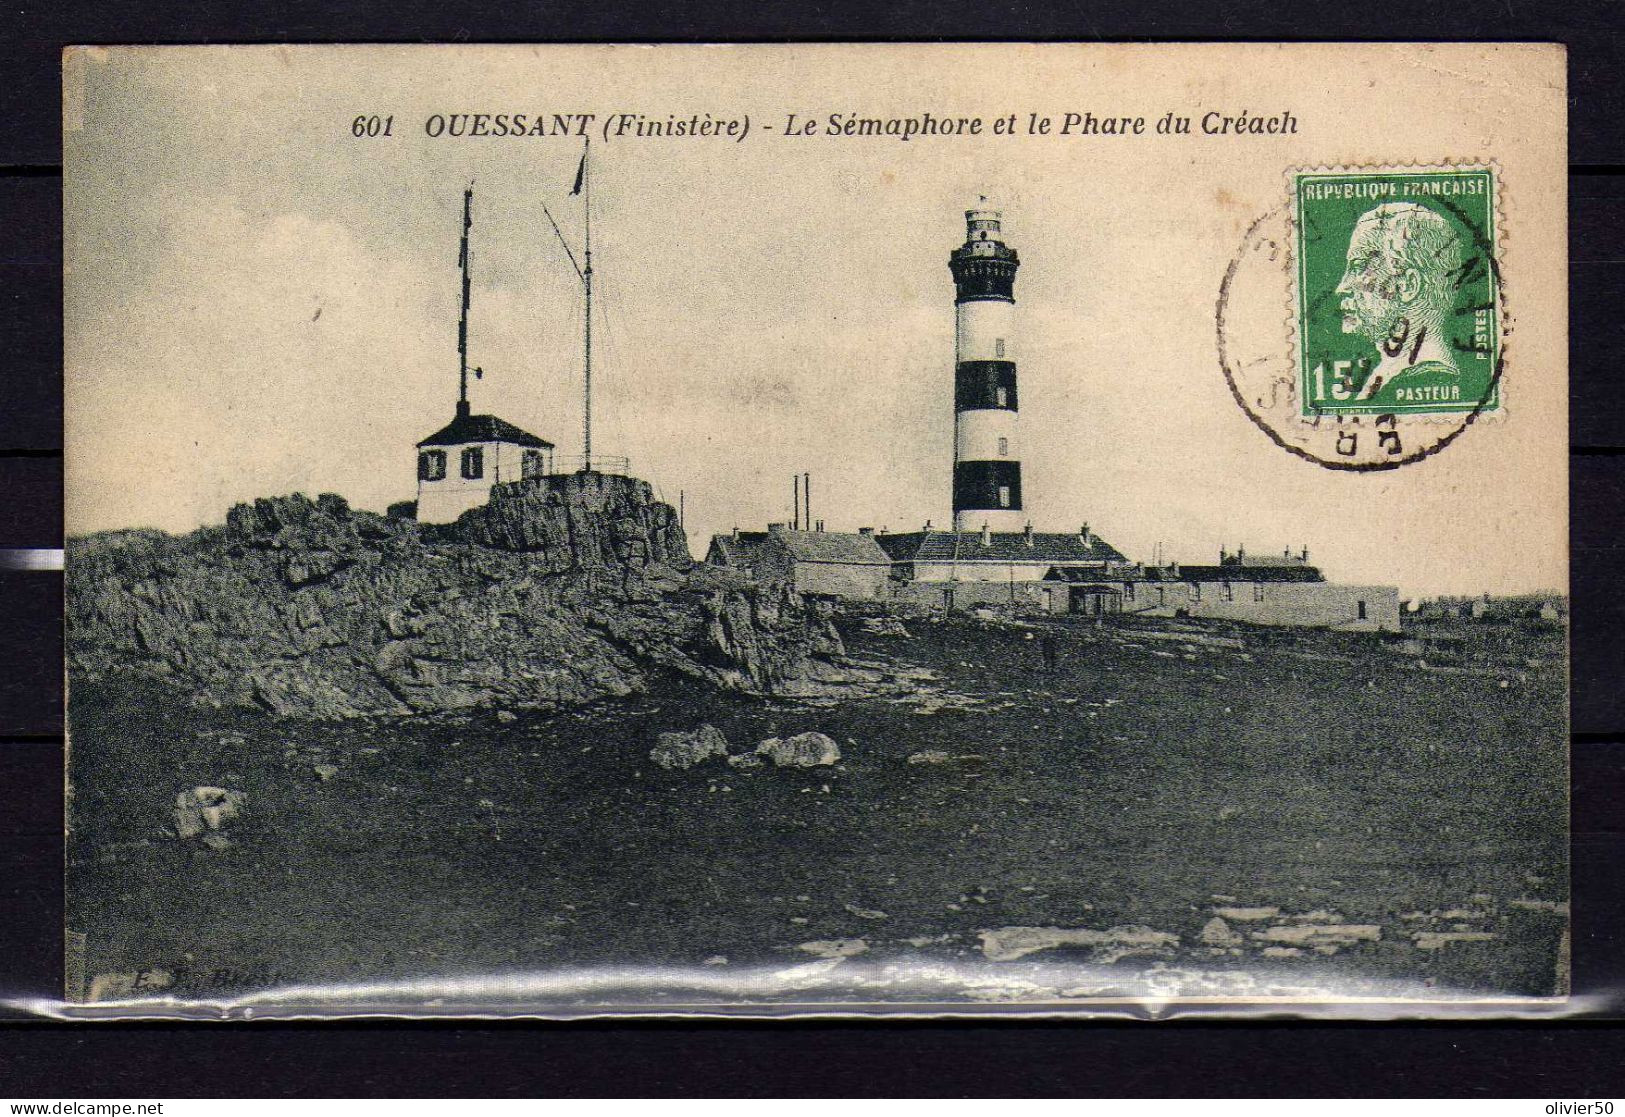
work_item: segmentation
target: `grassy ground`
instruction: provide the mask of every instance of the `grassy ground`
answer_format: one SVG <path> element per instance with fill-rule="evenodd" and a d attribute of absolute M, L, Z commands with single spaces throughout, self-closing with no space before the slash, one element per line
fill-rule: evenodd
<path fill-rule="evenodd" d="M 1056 620 L 1060 668 L 1045 673 L 1038 644 L 1019 628 L 959 620 L 910 622 L 909 639 L 848 633 L 851 652 L 934 668 L 938 682 L 914 701 L 867 700 L 830 706 L 771 703 L 668 683 L 637 699 L 564 714 L 319 725 L 192 707 L 162 683 L 126 678 L 73 682 L 71 929 L 87 934 L 87 974 L 166 971 L 170 993 L 193 995 L 279 985 L 627 965 L 723 974 L 813 962 L 804 942 L 863 939 L 864 955 L 813 973 L 801 994 L 916 999 L 931 965 L 948 967 L 933 997 L 1053 995 L 1045 963 L 1085 963 L 1102 975 L 1088 991 L 1142 988 L 1147 974 L 1181 973 L 1185 991 L 1268 970 L 1273 986 L 1368 991 L 1387 981 L 1451 992 L 1550 994 L 1558 980 L 1566 894 L 1566 698 L 1561 670 L 1440 676 L 1367 636 L 1249 634 L 1246 650 Z M 837 739 L 845 755 L 836 768 L 740 771 L 714 760 L 687 771 L 662 771 L 647 760 L 657 733 L 715 723 L 738 749 L 770 736 L 817 729 Z M 1089 945 L 1042 951 L 1015 962 L 992 961 L 982 933 L 1012 926 L 1105 930 L 1135 925 L 1178 937 L 1177 943 L 1120 958 Z M 176 792 L 201 783 L 245 791 L 249 800 L 223 851 L 164 834 Z M 1376 925 L 1377 936 L 1323 951 L 1292 943 L 1289 929 L 1314 923 Z M 877 974 L 889 962 L 913 966 L 914 979 L 835 989 L 842 972 Z M 1217 909 L 1278 907 L 1279 914 L 1225 920 L 1230 939 L 1211 939 Z M 1560 662 L 1561 633 L 1527 634 L 1531 654 Z M 908 763 L 924 749 L 969 758 L 942 764 Z M 1023 975 L 1007 989 L 986 985 L 989 970 Z"/>

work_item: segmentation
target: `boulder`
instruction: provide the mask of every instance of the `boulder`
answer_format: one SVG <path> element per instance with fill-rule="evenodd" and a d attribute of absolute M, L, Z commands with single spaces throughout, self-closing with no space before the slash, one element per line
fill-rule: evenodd
<path fill-rule="evenodd" d="M 181 839 L 191 839 L 220 829 L 241 814 L 247 796 L 243 793 L 214 786 L 200 785 L 177 794 L 172 814 L 175 832 Z"/>
<path fill-rule="evenodd" d="M 806 732 L 787 738 L 770 738 L 759 743 L 755 753 L 765 757 L 778 767 L 808 768 L 833 765 L 841 759 L 839 747 L 833 739 L 819 732 Z"/>
<path fill-rule="evenodd" d="M 724 735 L 714 726 L 706 724 L 692 732 L 665 732 L 660 734 L 657 744 L 649 753 L 650 760 L 664 769 L 687 769 L 712 757 L 728 755 L 728 743 Z"/>

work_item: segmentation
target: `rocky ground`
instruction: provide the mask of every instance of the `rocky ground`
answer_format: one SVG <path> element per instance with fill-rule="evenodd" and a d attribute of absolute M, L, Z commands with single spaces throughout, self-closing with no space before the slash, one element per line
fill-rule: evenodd
<path fill-rule="evenodd" d="M 265 708 L 188 702 L 194 684 L 76 661 L 72 681 L 72 803 L 70 969 L 90 997 L 224 995 L 315 984 L 352 1005 L 820 1002 L 1053 1002 L 1119 995 L 1252 997 L 1549 995 L 1561 985 L 1566 947 L 1566 700 L 1560 631 L 1521 630 L 1509 644 L 1519 655 L 1447 665 L 1377 637 L 1276 633 L 1175 624 L 1098 628 L 1061 617 L 1030 627 L 995 619 L 864 618 L 837 617 L 844 669 L 906 686 L 763 695 L 637 656 L 638 686 L 588 702 L 302 722 Z M 1058 640 L 1059 669 L 1042 670 L 1042 632 Z"/>
<path fill-rule="evenodd" d="M 848 662 L 827 613 L 784 590 L 759 589 L 714 568 L 692 565 L 672 508 L 655 500 L 647 483 L 623 476 L 575 474 L 497 486 L 491 502 L 450 525 L 423 526 L 352 509 L 337 495 L 272 497 L 232 508 L 225 524 L 176 537 L 157 532 L 112 532 L 70 542 L 68 550 L 68 656 L 75 674 L 89 680 L 129 667 L 169 677 L 203 707 L 255 706 L 283 717 L 318 720 L 492 708 L 556 710 L 635 693 L 654 672 L 683 674 L 708 686 L 774 694 L 836 694 L 885 681 Z"/>

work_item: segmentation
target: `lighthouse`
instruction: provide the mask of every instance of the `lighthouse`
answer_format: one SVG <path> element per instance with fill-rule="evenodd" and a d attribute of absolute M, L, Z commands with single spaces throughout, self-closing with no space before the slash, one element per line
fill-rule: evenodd
<path fill-rule="evenodd" d="M 989 207 L 985 195 L 966 213 L 967 235 L 965 243 L 951 253 L 949 263 L 956 290 L 955 452 L 953 483 L 954 530 L 960 531 L 1020 532 L 1026 526 L 1017 435 L 1018 405 L 1013 327 L 1014 309 L 1013 284 L 1019 261 L 1016 251 L 1003 242 L 1001 211 Z"/>

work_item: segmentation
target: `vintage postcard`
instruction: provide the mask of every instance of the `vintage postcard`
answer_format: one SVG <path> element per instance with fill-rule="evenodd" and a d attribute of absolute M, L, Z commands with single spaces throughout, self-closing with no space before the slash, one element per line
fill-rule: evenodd
<path fill-rule="evenodd" d="M 1560 1010 L 1568 991 L 1565 57 L 1550 45 L 1002 45 L 88 48 L 64 55 L 69 713 L 67 1011 L 79 1013 L 1098 1011 L 1185 1002 L 1326 1012 Z"/>

